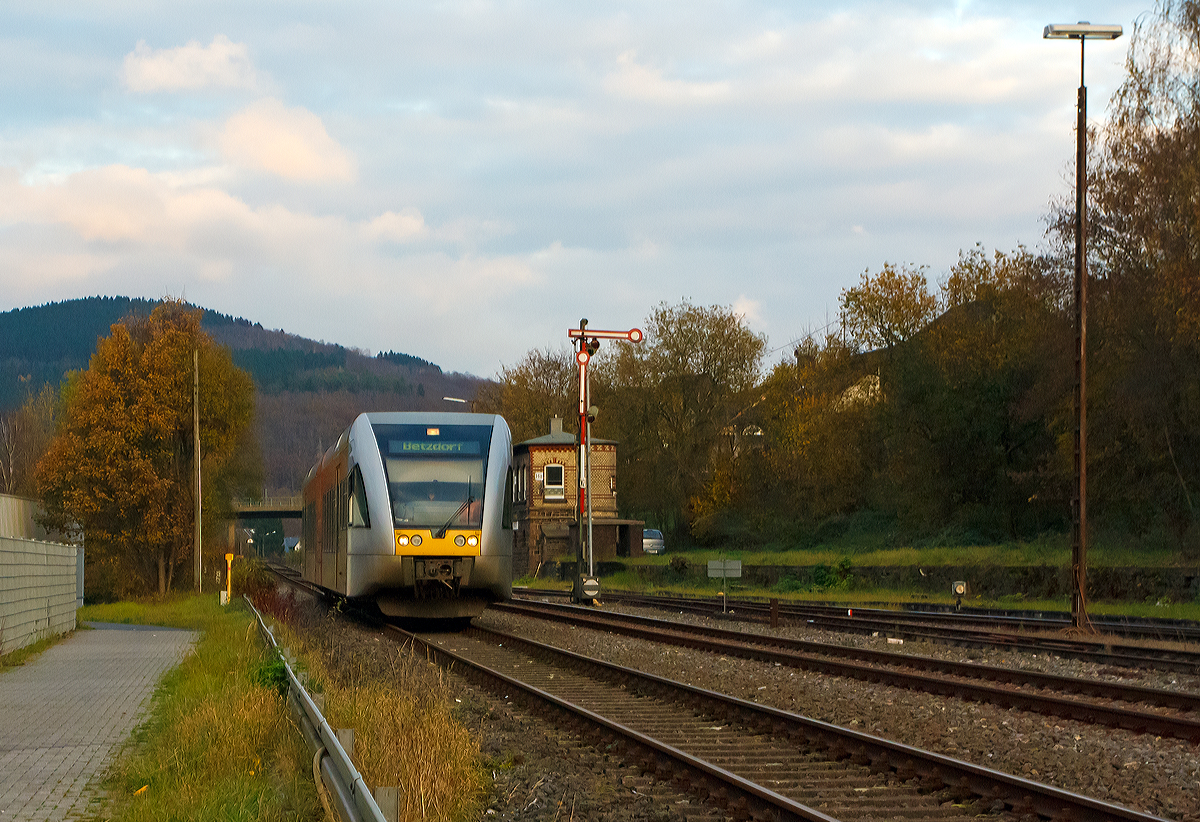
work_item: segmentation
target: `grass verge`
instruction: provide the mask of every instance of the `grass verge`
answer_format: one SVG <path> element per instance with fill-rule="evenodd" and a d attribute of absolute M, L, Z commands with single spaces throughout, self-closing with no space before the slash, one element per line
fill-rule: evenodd
<path fill-rule="evenodd" d="M 44 638 L 22 648 L 16 649 L 0 657 L 0 671 L 21 666 L 32 660 L 49 648 L 67 639 L 72 635 L 73 631 L 68 632 Z"/>
<path fill-rule="evenodd" d="M 149 718 L 136 732 L 105 778 L 109 801 L 100 818 L 120 820 L 318 820 L 323 814 L 311 779 L 311 758 L 280 694 L 262 673 L 268 661 L 248 610 L 239 602 L 222 609 L 215 596 L 177 597 L 164 602 L 125 602 L 81 608 L 79 620 L 162 625 L 203 631 L 193 652 L 157 686 Z"/>
<path fill-rule="evenodd" d="M 877 588 L 830 589 L 821 591 L 784 592 L 740 584 L 724 587 L 729 598 L 779 599 L 783 601 L 846 605 L 854 607 L 885 607 L 909 603 L 950 605 L 955 601 L 950 595 Z M 1094 600 L 1088 603 L 1088 612 L 1093 615 L 1121 616 L 1200 621 L 1200 602 L 1175 602 L 1147 603 Z M 669 584 L 650 585 L 631 574 L 620 574 L 601 579 L 603 589 L 612 591 L 706 597 L 716 596 L 722 587 L 714 581 L 707 585 Z M 1069 597 L 1055 599 L 1039 599 L 987 598 L 976 596 L 962 602 L 965 607 L 1013 610 L 1070 612 L 1071 604 Z"/>
<path fill-rule="evenodd" d="M 454 717 L 455 700 L 446 674 L 401 646 L 345 624 L 335 612 L 326 615 L 311 607 L 285 605 L 281 610 L 264 601 L 269 610 L 281 611 L 277 638 L 293 652 L 308 675 L 313 689 L 325 694 L 324 714 L 332 727 L 355 729 L 354 760 L 369 787 L 390 786 L 400 787 L 399 819 L 405 822 L 428 819 L 458 820 L 478 817 L 484 790 L 481 768 L 480 741 Z"/>

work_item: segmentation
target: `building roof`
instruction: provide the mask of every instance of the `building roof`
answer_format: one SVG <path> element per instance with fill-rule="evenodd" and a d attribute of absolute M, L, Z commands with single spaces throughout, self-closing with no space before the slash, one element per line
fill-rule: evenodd
<path fill-rule="evenodd" d="M 531 446 L 544 446 L 561 445 L 574 446 L 578 443 L 574 434 L 564 432 L 562 428 L 562 418 L 554 417 L 551 421 L 551 430 L 549 434 L 523 441 L 515 445 L 513 449 Z M 601 439 L 595 437 L 591 438 L 591 444 L 601 444 L 616 445 L 617 441 Z"/>

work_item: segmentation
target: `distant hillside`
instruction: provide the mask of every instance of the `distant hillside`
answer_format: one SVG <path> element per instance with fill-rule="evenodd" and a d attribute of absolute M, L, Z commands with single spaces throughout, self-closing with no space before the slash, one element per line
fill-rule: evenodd
<path fill-rule="evenodd" d="M 258 439 L 263 453 L 266 490 L 298 490 L 309 467 L 359 412 L 373 410 L 422 410 L 447 409 L 444 395 L 472 399 L 483 381 L 467 374 L 444 374 L 439 366 L 417 356 L 390 351 L 374 356 L 339 345 L 314 341 L 279 330 L 267 330 L 257 323 L 204 309 L 202 326 L 217 342 L 229 348 L 235 363 L 251 375 L 258 389 Z M 159 301 L 122 297 L 91 297 L 0 313 L 0 413 L 20 406 L 28 392 L 48 383 L 56 386 L 68 370 L 86 368 L 99 338 L 109 335 L 111 325 L 130 315 L 148 315 Z"/>
<path fill-rule="evenodd" d="M 326 391 L 331 390 L 405 392 L 416 388 L 411 379 L 415 373 L 442 373 L 439 366 L 412 355 L 387 352 L 374 359 L 339 345 L 320 343 L 280 331 L 267 330 L 257 323 L 204 309 L 202 326 L 218 342 L 231 348 L 236 363 L 251 374 L 264 394 L 285 391 Z M 99 338 L 109 334 L 111 325 L 130 315 L 149 315 L 158 301 L 123 297 L 91 297 L 0 313 L 0 412 L 19 406 L 29 389 L 48 383 L 57 384 L 68 370 L 86 368 Z"/>

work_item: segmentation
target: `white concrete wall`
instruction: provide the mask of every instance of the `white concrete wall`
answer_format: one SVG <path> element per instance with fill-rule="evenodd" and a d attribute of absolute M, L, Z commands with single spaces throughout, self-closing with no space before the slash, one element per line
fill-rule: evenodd
<path fill-rule="evenodd" d="M 81 594 L 82 581 L 79 572 L 79 558 L 82 554 L 82 547 L 11 537 L 0 537 L 0 654 L 8 653 L 45 637 L 73 630 L 76 625 L 76 610 Z"/>

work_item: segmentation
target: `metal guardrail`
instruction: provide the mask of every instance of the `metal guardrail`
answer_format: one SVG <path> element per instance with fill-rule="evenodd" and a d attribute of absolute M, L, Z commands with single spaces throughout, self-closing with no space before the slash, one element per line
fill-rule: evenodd
<path fill-rule="evenodd" d="M 323 748 L 325 753 L 320 758 L 320 774 L 340 817 L 345 822 L 388 822 L 364 780 L 311 696 L 305 688 L 280 648 L 271 630 L 265 623 L 261 614 L 249 599 L 244 597 L 257 619 L 260 632 L 267 643 L 283 662 L 289 682 L 289 704 L 298 717 L 301 728 L 311 749 L 317 752 Z"/>

